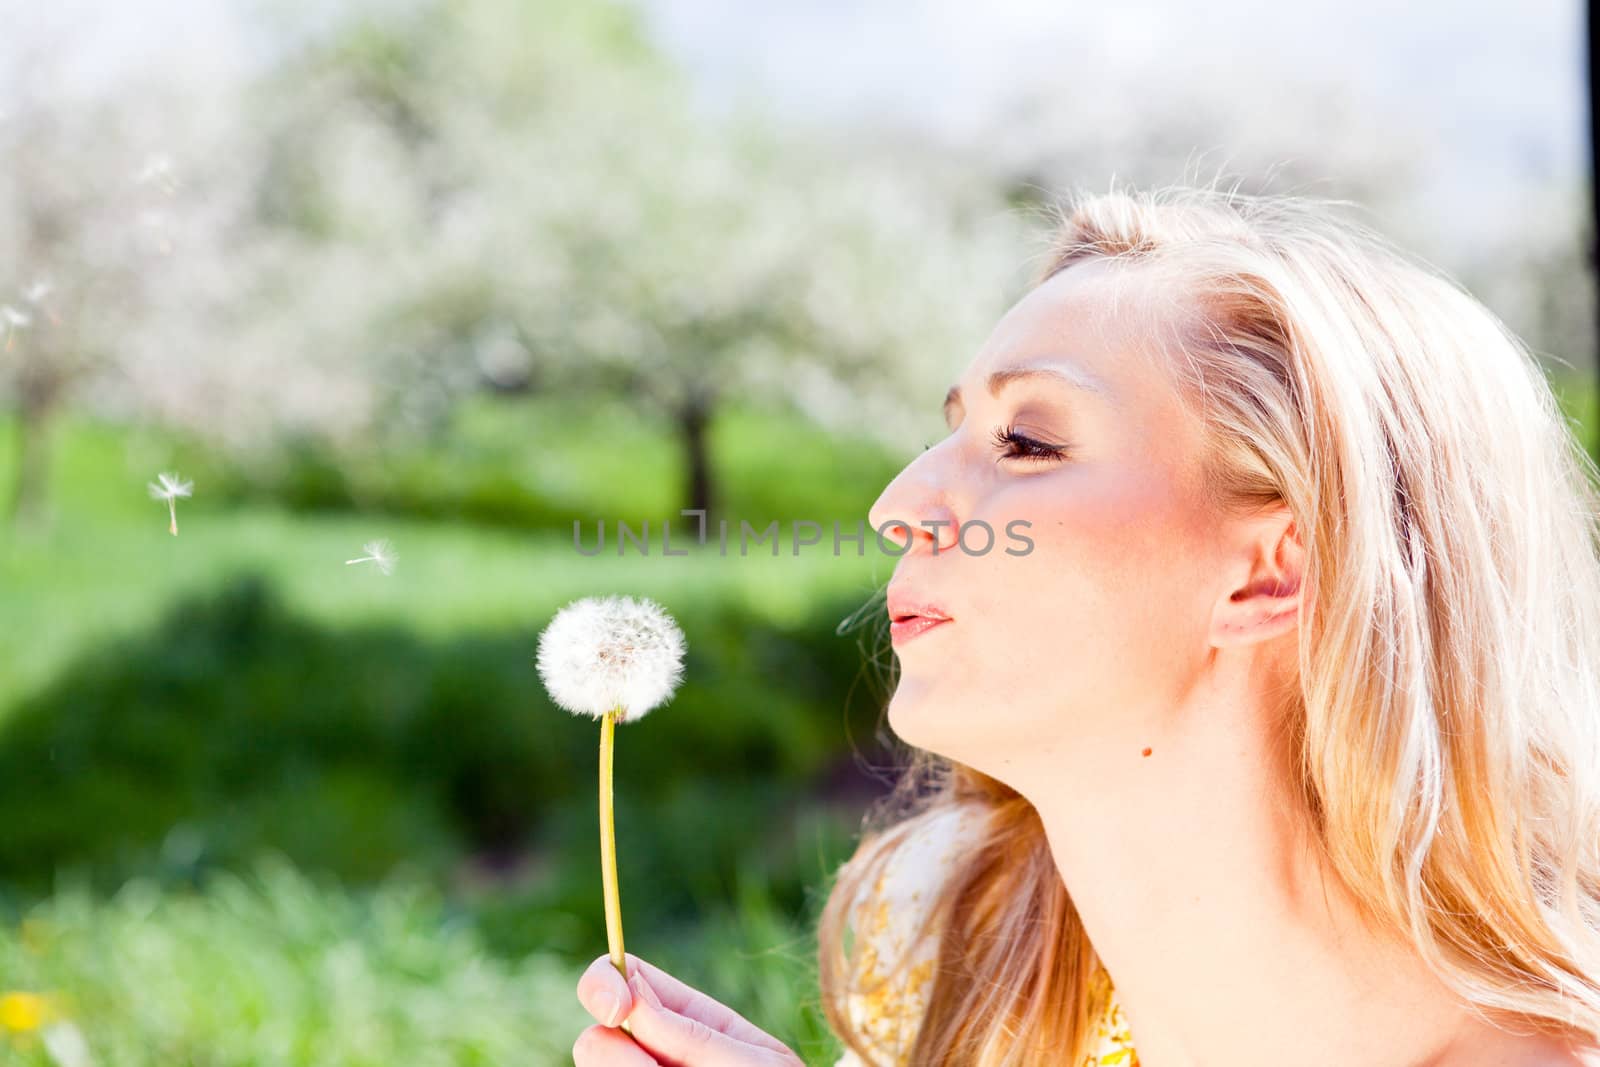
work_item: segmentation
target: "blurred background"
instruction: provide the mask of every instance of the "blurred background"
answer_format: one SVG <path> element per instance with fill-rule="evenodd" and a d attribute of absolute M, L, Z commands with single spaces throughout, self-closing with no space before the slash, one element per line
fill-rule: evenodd
<path fill-rule="evenodd" d="M 533 667 L 538 631 L 573 597 L 629 592 L 658 599 L 687 632 L 686 679 L 670 704 L 616 735 L 617 837 L 627 948 L 723 1000 L 818 1064 L 838 1055 L 816 1003 L 813 923 L 828 884 L 898 755 L 881 713 L 894 671 L 880 596 L 895 559 L 830 536 L 854 531 L 884 484 L 940 430 L 942 395 L 1022 288 L 1047 239 L 1045 204 L 1068 187 L 1197 180 L 1350 199 L 1355 213 L 1458 277 L 1537 350 L 1583 441 L 1594 438 L 1595 319 L 1583 11 L 1576 4 L 1160 3 L 713 4 L 699 0 L 441 0 L 342 3 L 154 0 L 136 5 L 7 3 L 0 57 L 0 1064 L 561 1064 L 587 1021 L 573 994 L 580 970 L 605 950 L 596 808 L 597 724 L 552 706 Z M 683 508 L 782 531 L 782 551 L 695 548 Z M 650 526 L 649 554 L 616 554 L 616 522 Z M 798 522 L 820 524 L 823 543 L 791 551 Z"/>

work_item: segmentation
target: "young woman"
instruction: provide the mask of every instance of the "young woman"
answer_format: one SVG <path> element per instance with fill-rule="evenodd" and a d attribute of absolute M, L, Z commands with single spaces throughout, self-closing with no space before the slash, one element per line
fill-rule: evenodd
<path fill-rule="evenodd" d="M 944 401 L 949 434 L 912 461 L 876 501 L 870 519 L 904 548 L 887 591 L 900 674 L 887 717 L 916 758 L 833 885 L 819 927 L 822 1000 L 851 1064 L 1465 1067 L 1600 1064 L 1600 475 L 1573 437 L 1535 360 L 1492 314 L 1453 283 L 1319 201 L 1182 187 L 1071 197 L 1035 285 L 1003 318 Z M 577 1064 L 798 1064 L 783 1044 L 647 963 L 630 959 L 631 989 L 601 957 L 577 990 L 598 1021 L 574 1047 Z"/>

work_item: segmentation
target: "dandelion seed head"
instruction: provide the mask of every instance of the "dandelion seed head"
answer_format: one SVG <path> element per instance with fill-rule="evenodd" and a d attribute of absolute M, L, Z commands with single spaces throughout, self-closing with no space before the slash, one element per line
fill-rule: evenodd
<path fill-rule="evenodd" d="M 28 326 L 32 320 L 31 315 L 9 304 L 0 306 L 0 316 L 8 325 L 19 328 Z"/>
<path fill-rule="evenodd" d="M 148 487 L 151 497 L 155 499 L 167 500 L 175 497 L 188 497 L 192 495 L 193 481 L 180 481 L 178 475 L 174 473 L 163 472 L 158 475 L 159 485 L 155 482 L 148 483 Z"/>
<path fill-rule="evenodd" d="M 47 297 L 52 290 L 52 286 L 48 281 L 40 280 L 28 286 L 23 292 L 24 299 L 29 303 L 37 305 Z"/>
<path fill-rule="evenodd" d="M 682 678 L 686 638 L 671 616 L 658 604 L 648 598 L 625 596 L 579 598 L 560 610 L 540 635 L 536 665 L 549 695 L 556 704 L 575 714 L 602 718 L 615 707 L 623 709 L 618 721 L 633 721 L 669 700 Z"/>

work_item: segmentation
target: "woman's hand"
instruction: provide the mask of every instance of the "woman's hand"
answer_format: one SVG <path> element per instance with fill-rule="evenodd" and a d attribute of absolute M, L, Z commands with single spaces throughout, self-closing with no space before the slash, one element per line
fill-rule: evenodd
<path fill-rule="evenodd" d="M 787 1047 L 717 1001 L 630 954 L 624 954 L 629 980 L 625 983 L 607 954 L 596 959 L 581 976 L 577 989 L 579 1000 L 599 1022 L 580 1033 L 572 1050 L 577 1067 L 805 1067 L 799 1057 Z M 624 1019 L 632 1033 L 617 1028 Z"/>

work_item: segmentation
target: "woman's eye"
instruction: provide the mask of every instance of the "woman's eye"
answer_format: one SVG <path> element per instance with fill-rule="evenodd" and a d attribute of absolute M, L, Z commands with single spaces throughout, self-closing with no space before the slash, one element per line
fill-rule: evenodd
<path fill-rule="evenodd" d="M 1020 433 L 1010 425 L 997 429 L 994 434 L 995 446 L 1002 451 L 1002 458 L 1015 458 L 1046 461 L 1062 459 L 1067 451 L 1064 447 L 1044 443 Z"/>

